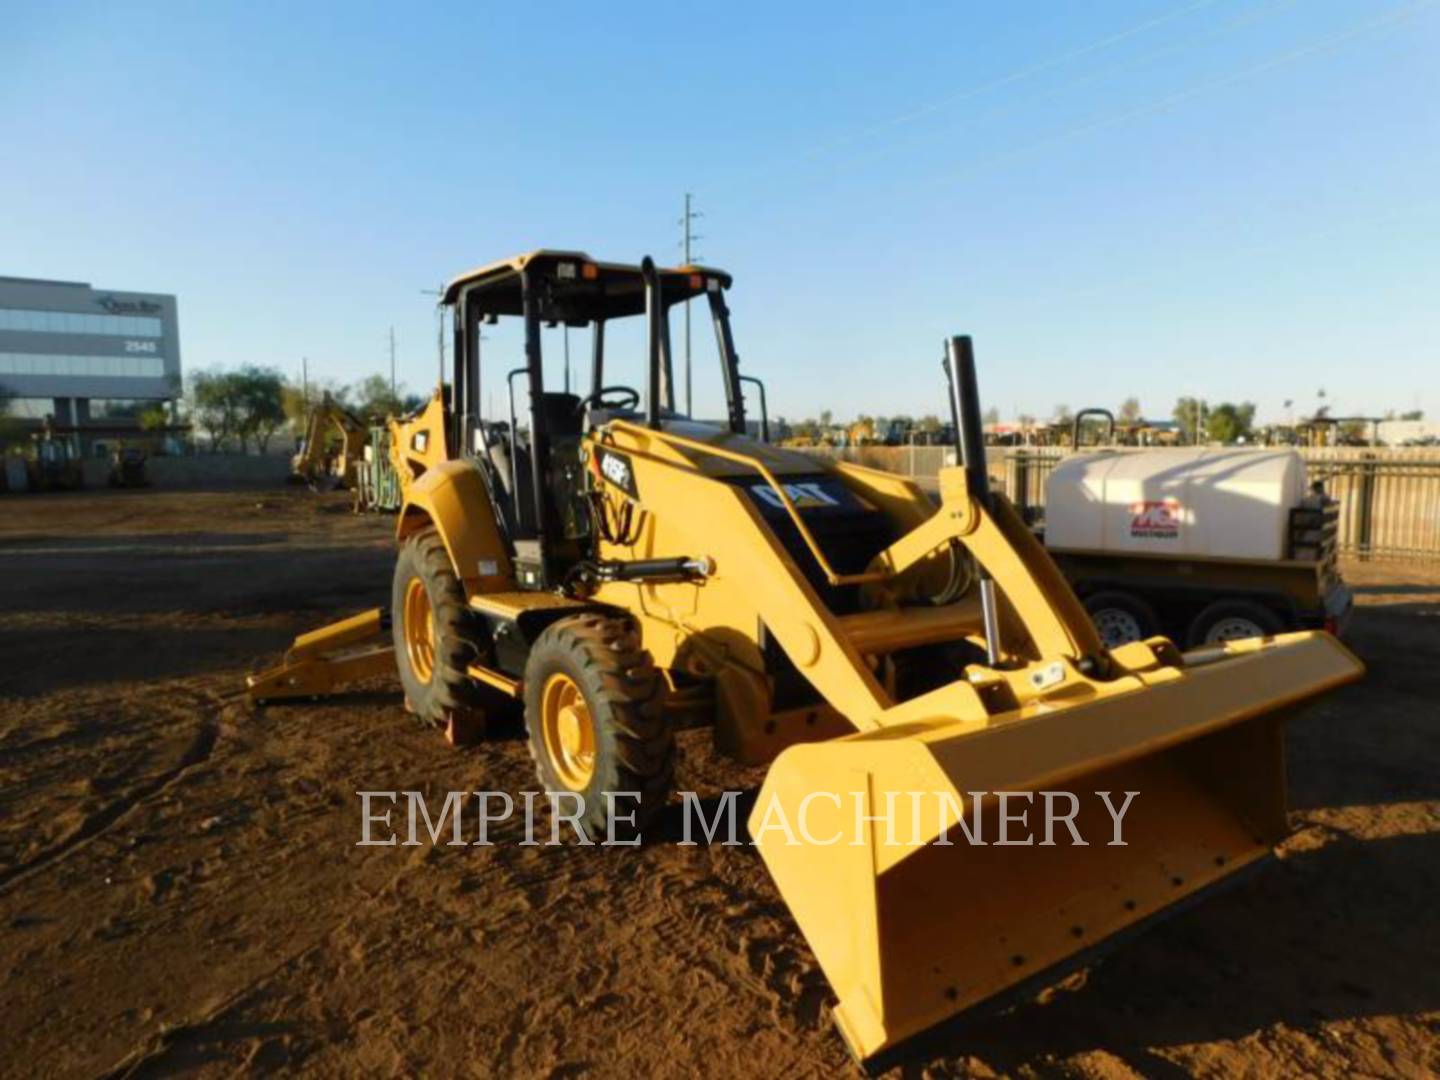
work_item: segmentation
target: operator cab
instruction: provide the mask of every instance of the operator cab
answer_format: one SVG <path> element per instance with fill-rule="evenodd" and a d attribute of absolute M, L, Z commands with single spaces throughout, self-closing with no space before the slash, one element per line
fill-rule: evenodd
<path fill-rule="evenodd" d="M 476 462 L 485 478 L 514 553 L 518 578 L 527 589 L 555 587 L 593 544 L 580 450 L 580 439 L 593 428 L 621 419 L 686 433 L 715 428 L 696 424 L 677 409 L 668 313 L 674 306 L 703 296 L 707 301 L 718 348 L 729 432 L 746 434 L 745 410 L 740 384 L 759 381 L 740 376 L 724 295 L 733 279 L 721 270 L 696 266 L 662 270 L 646 259 L 641 266 L 599 262 L 582 253 L 544 250 L 498 262 L 456 277 L 444 290 L 442 303 L 452 309 L 454 332 L 450 450 Z M 504 317 L 524 320 L 524 364 L 504 374 L 504 392 L 509 404 L 509 422 L 484 421 L 480 409 L 482 328 Z M 544 382 L 541 327 L 590 328 L 592 349 L 588 387 L 580 394 L 552 390 Z M 606 327 L 614 321 L 635 318 L 645 319 L 645 386 L 637 387 L 606 381 Z M 516 383 L 528 391 L 528 417 L 516 414 Z"/>

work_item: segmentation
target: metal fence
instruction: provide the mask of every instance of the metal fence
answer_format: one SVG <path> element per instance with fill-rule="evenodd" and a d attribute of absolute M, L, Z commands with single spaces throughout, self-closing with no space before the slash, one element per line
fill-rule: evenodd
<path fill-rule="evenodd" d="M 1433 448 L 1382 448 L 1378 449 L 1334 448 L 1303 451 L 1311 479 L 1323 482 L 1326 492 L 1341 501 L 1339 542 L 1341 550 L 1361 557 L 1440 558 L 1440 454 Z"/>
<path fill-rule="evenodd" d="M 1362 558 L 1440 559 L 1440 452 L 1433 448 L 1301 448 L 1311 481 L 1320 481 L 1328 494 L 1342 503 L 1338 543 L 1342 552 Z M 1070 452 L 1062 448 L 991 448 L 987 452 L 991 481 L 1021 508 L 1038 511 L 1044 508 L 1046 482 L 1057 461 Z M 922 478 L 933 478 L 944 464 L 954 464 L 955 451 L 940 447 L 862 447 L 819 451 L 823 455 Z"/>

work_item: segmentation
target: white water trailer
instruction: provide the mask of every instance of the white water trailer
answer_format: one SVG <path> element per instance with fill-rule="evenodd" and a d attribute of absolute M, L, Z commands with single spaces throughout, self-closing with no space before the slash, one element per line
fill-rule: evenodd
<path fill-rule="evenodd" d="M 1188 647 L 1312 626 L 1338 632 L 1350 609 L 1351 597 L 1335 566 L 1338 503 L 1309 488 L 1304 460 L 1292 449 L 1185 448 L 1181 449 L 1106 449 L 1073 454 L 1057 464 L 1047 482 L 1044 541 L 1083 599 L 1108 645 L 1163 633 Z"/>

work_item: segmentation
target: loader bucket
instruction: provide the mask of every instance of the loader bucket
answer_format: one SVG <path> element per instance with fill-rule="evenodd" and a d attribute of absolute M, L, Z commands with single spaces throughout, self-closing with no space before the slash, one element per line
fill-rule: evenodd
<path fill-rule="evenodd" d="M 852 1052 L 863 1061 L 1005 990 L 1057 973 L 1124 929 L 1149 919 L 1262 859 L 1287 832 L 1282 720 L 1299 703 L 1362 675 L 1362 665 L 1329 635 L 1303 632 L 1250 643 L 1215 663 L 1175 670 L 1173 678 L 1112 696 L 1028 707 L 977 723 L 941 718 L 789 748 L 776 758 L 750 819 L 750 833 L 838 997 L 835 1019 Z M 1076 845 L 1065 821 L 1044 821 L 1048 803 L 1062 816 L 1071 809 L 1064 791 L 1076 797 L 1075 830 L 1086 846 Z M 1120 840 L 1102 791 L 1118 813 L 1129 791 L 1137 793 L 1123 814 Z M 1011 821 L 1001 834 L 1001 792 Z"/>

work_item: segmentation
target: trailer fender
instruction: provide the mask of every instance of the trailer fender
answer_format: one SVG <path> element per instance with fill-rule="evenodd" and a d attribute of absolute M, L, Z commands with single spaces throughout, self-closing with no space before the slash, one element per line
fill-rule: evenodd
<path fill-rule="evenodd" d="M 432 527 L 439 533 L 467 595 L 507 590 L 515 588 L 510 559 L 501 535 L 490 494 L 478 469 L 468 462 L 451 460 L 442 462 L 428 469 L 408 487 L 397 525 L 396 536 L 399 543 L 423 529 Z"/>

